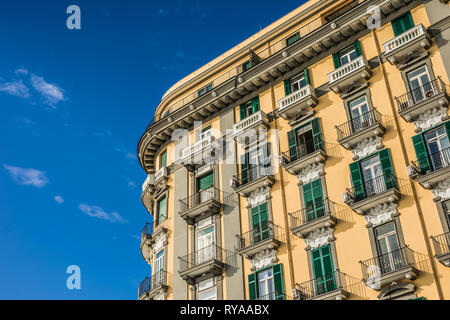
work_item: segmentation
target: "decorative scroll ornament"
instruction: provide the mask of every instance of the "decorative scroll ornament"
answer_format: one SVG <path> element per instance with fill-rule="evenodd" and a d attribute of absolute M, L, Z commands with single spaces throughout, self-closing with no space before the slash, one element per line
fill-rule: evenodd
<path fill-rule="evenodd" d="M 300 170 L 301 171 L 297 174 L 297 178 L 300 184 L 306 184 L 315 180 L 319 178 L 324 172 L 323 167 L 324 169 L 324 164 L 319 162 L 310 165 Z"/>
<path fill-rule="evenodd" d="M 435 126 L 448 119 L 447 112 L 447 108 L 442 106 L 437 107 L 433 108 L 427 110 L 418 116 L 413 122 L 419 132 L 421 130 L 426 130 L 431 128 Z"/>
<path fill-rule="evenodd" d="M 262 187 L 250 193 L 251 194 L 247 197 L 247 201 L 250 207 L 255 207 L 267 201 L 270 197 L 270 188 L 268 187 Z"/>
<path fill-rule="evenodd" d="M 252 271 L 261 269 L 267 267 L 268 267 L 278 262 L 277 254 L 277 250 L 275 249 L 264 249 L 253 256 L 250 260 L 250 262 L 252 266 Z"/>
<path fill-rule="evenodd" d="M 159 251 L 166 245 L 167 245 L 167 234 L 164 232 L 160 232 L 155 238 L 152 248 L 155 253 Z"/>
<path fill-rule="evenodd" d="M 383 203 L 381 204 L 368 210 L 367 214 L 363 215 L 367 223 L 372 225 L 373 226 L 377 226 L 383 223 L 388 221 L 398 214 L 397 208 L 397 204 L 395 203 Z"/>
<path fill-rule="evenodd" d="M 322 246 L 327 244 L 333 237 L 333 235 L 334 229 L 329 227 L 322 227 L 324 228 L 317 229 L 309 233 L 305 239 L 304 239 L 308 248 L 312 250 L 316 249 Z"/>
<path fill-rule="evenodd" d="M 450 199 L 450 178 L 445 178 L 445 179 L 436 184 L 431 190 L 435 199 L 444 200 Z"/>
<path fill-rule="evenodd" d="M 367 138 L 360 142 L 355 145 L 351 150 L 354 155 L 355 158 L 363 158 L 371 154 L 376 152 L 378 150 L 383 148 L 382 141 L 381 143 L 382 137 L 377 136 L 373 136 L 368 138 Z"/>

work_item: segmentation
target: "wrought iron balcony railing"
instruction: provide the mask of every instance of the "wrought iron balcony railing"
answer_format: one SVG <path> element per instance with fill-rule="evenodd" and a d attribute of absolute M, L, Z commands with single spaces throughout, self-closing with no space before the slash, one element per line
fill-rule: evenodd
<path fill-rule="evenodd" d="M 269 176 L 273 175 L 273 170 L 271 158 L 270 157 L 265 161 L 268 162 L 263 164 L 257 165 L 249 164 L 248 169 L 240 173 L 236 178 L 236 185 L 233 187 L 240 187 L 245 185 L 256 180 L 265 176 Z"/>
<path fill-rule="evenodd" d="M 410 108 L 435 96 L 441 93 L 448 93 L 445 84 L 439 77 L 398 97 L 395 97 L 397 104 L 399 112 L 405 111 Z"/>
<path fill-rule="evenodd" d="M 353 187 L 354 188 L 347 189 L 347 194 L 350 199 L 346 199 L 346 203 L 348 201 L 355 203 L 366 199 L 383 193 L 391 189 L 398 188 L 397 178 L 392 173 L 386 173 L 382 175 L 370 180 L 364 182 Z"/>
<path fill-rule="evenodd" d="M 406 247 L 384 254 L 383 254 L 368 260 L 360 262 L 362 268 L 363 278 L 364 281 L 377 279 L 376 278 L 386 274 L 404 269 L 415 264 L 414 253 L 412 250 L 407 247 Z"/>
<path fill-rule="evenodd" d="M 433 236 L 431 237 L 434 247 L 436 256 L 441 256 L 445 255 L 450 254 L 450 233 L 446 233 L 438 236 Z"/>
<path fill-rule="evenodd" d="M 141 233 L 141 244 L 146 240 L 150 238 L 151 234 L 152 234 L 153 226 L 151 223 L 146 223 Z"/>
<path fill-rule="evenodd" d="M 181 212 L 189 210 L 201 204 L 211 200 L 216 200 L 214 201 L 220 202 L 220 200 L 221 190 L 218 189 L 214 187 L 210 187 L 212 188 L 205 189 L 198 192 L 185 199 L 181 200 L 180 201 L 180 208 Z"/>
<path fill-rule="evenodd" d="M 258 227 L 254 229 L 240 235 L 237 235 L 238 243 L 238 251 L 243 250 L 258 244 L 266 240 L 272 239 L 277 240 L 281 240 L 282 236 L 283 229 L 276 225 L 271 222 L 265 222 Z"/>
<path fill-rule="evenodd" d="M 216 245 L 211 245 L 204 248 L 200 249 L 185 256 L 179 258 L 180 267 L 178 271 L 183 272 L 195 267 L 203 264 L 212 260 L 216 260 L 222 262 L 223 256 L 223 249 Z"/>
<path fill-rule="evenodd" d="M 336 270 L 323 276 L 297 285 L 299 290 L 298 295 L 298 300 L 306 300 L 316 298 L 324 294 L 337 290 L 346 288 L 346 275 L 340 271 Z"/>
<path fill-rule="evenodd" d="M 321 203 L 315 203 L 311 206 L 289 214 L 290 218 L 291 225 L 291 229 L 299 227 L 314 221 L 322 217 L 328 216 L 335 213 L 335 204 L 326 197 Z"/>
<path fill-rule="evenodd" d="M 420 25 L 414 27 L 399 35 L 393 39 L 383 44 L 385 50 L 385 54 L 388 54 L 397 49 L 404 46 L 413 41 L 417 39 L 426 33 L 426 29 L 422 24 L 418 24 Z"/>
<path fill-rule="evenodd" d="M 339 141 L 359 132 L 376 124 L 382 124 L 382 115 L 375 109 L 371 109 L 371 110 L 358 117 L 336 127 L 337 131 L 338 139 Z"/>
<path fill-rule="evenodd" d="M 139 298 L 141 298 L 146 294 L 147 294 L 151 291 L 159 287 L 166 286 L 168 285 L 168 273 L 162 270 L 157 272 L 151 277 L 147 277 L 143 280 L 139 286 L 138 292 Z"/>
<path fill-rule="evenodd" d="M 433 153 L 421 158 L 416 161 L 412 161 L 412 166 L 417 172 L 418 176 L 423 176 L 432 172 L 448 167 L 450 164 L 450 148 L 448 148 L 437 152 Z"/>
<path fill-rule="evenodd" d="M 325 143 L 320 139 L 315 138 L 317 139 L 311 139 L 302 144 L 297 146 L 297 148 L 290 149 L 290 150 L 282 153 L 283 158 L 286 164 L 288 164 L 303 158 L 319 150 L 321 150 L 325 152 Z"/>

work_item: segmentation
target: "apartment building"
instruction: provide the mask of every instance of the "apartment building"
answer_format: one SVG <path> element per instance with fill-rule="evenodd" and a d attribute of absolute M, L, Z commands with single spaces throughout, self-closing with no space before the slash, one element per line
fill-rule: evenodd
<path fill-rule="evenodd" d="M 143 228 L 140 249 L 143 257 L 152 267 L 152 273 L 139 286 L 139 300 L 166 299 L 338 300 L 345 299 L 450 299 L 450 120 L 448 116 L 450 61 L 450 7 L 444 0 L 311 0 L 178 82 L 165 93 L 138 145 L 139 162 L 147 175 L 141 199 L 154 221 Z"/>

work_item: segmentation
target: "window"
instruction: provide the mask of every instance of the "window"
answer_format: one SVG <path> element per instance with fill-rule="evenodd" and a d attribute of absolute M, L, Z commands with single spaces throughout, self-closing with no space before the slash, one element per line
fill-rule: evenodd
<path fill-rule="evenodd" d="M 248 152 L 241 156 L 241 179 L 243 184 L 253 181 L 263 176 L 272 174 L 271 162 L 270 153 L 270 142 L 265 144 L 259 145 Z"/>
<path fill-rule="evenodd" d="M 197 179 L 197 191 L 199 195 L 199 202 L 202 203 L 209 200 L 213 198 L 214 194 L 214 176 L 213 172 L 210 173 L 205 175 Z"/>
<path fill-rule="evenodd" d="M 383 274 L 397 270 L 401 268 L 405 265 L 405 260 L 401 251 L 396 229 L 394 222 L 391 222 L 375 228 L 374 232 L 379 259 L 380 267 Z"/>
<path fill-rule="evenodd" d="M 200 281 L 197 285 L 197 300 L 217 300 L 217 290 L 215 281 L 214 277 L 203 281 Z"/>
<path fill-rule="evenodd" d="M 245 72 L 249 70 L 254 66 L 257 64 L 252 60 L 250 60 L 248 61 L 247 62 L 243 64 L 243 71 Z"/>
<path fill-rule="evenodd" d="M 418 166 L 422 173 L 426 173 L 444 168 L 450 165 L 450 150 L 449 146 L 450 128 L 450 122 L 447 122 L 436 128 L 412 137 L 413 143 L 417 158 Z"/>
<path fill-rule="evenodd" d="M 154 283 L 152 284 L 154 287 L 158 287 L 162 285 L 164 285 L 164 280 L 165 260 L 165 250 L 163 249 L 156 254 L 155 261 L 154 279 Z"/>
<path fill-rule="evenodd" d="M 312 264 L 314 276 L 314 286 L 313 290 L 315 290 L 314 295 L 315 296 L 332 291 L 336 289 L 335 268 L 334 268 L 331 250 L 331 245 L 327 245 L 314 250 L 311 253 Z"/>
<path fill-rule="evenodd" d="M 306 67 L 303 72 L 289 80 L 284 80 L 285 94 L 286 96 L 303 88 L 310 84 L 309 79 L 308 69 Z"/>
<path fill-rule="evenodd" d="M 447 223 L 450 229 L 450 200 L 448 200 L 442 203 L 444 212 L 446 219 Z"/>
<path fill-rule="evenodd" d="M 360 45 L 358 39 L 353 45 L 346 48 L 337 53 L 333 54 L 333 60 L 335 68 L 336 69 L 342 66 L 347 64 L 362 55 Z"/>
<path fill-rule="evenodd" d="M 214 258 L 215 258 L 215 246 L 214 248 L 215 240 L 215 226 L 213 223 L 211 218 L 198 222 L 197 226 L 196 239 L 197 250 L 195 255 L 196 259 L 196 266 L 203 263 Z"/>
<path fill-rule="evenodd" d="M 160 156 L 160 168 L 167 167 L 167 151 L 164 151 Z"/>
<path fill-rule="evenodd" d="M 289 46 L 298 41 L 299 39 L 300 41 L 300 33 L 298 32 L 296 33 L 288 38 L 287 38 L 286 42 L 287 46 Z"/>
<path fill-rule="evenodd" d="M 251 209 L 252 237 L 250 240 L 252 241 L 251 244 L 255 244 L 261 241 L 265 240 L 269 238 L 271 234 L 269 227 L 269 223 L 268 206 L 267 202 L 259 205 Z"/>
<path fill-rule="evenodd" d="M 211 84 L 207 85 L 207 86 L 203 88 L 198 91 L 198 97 L 202 96 L 206 93 L 212 90 L 213 87 L 212 84 Z"/>
<path fill-rule="evenodd" d="M 155 225 L 157 226 L 158 225 L 167 219 L 167 199 L 165 195 L 164 197 L 163 197 L 157 201 L 157 214 L 156 221 Z"/>
<path fill-rule="evenodd" d="M 243 120 L 249 116 L 259 111 L 260 109 L 259 96 L 258 96 L 244 104 L 241 104 L 240 107 L 240 119 Z"/>
<path fill-rule="evenodd" d="M 401 34 L 414 27 L 414 24 L 410 12 L 408 12 L 408 13 L 396 19 L 391 22 L 395 36 L 397 36 Z"/>
<path fill-rule="evenodd" d="M 325 215 L 325 209 L 323 195 L 322 187 L 322 183 L 321 179 L 317 179 L 310 183 L 303 185 L 302 187 L 304 203 L 306 222 L 312 221 Z"/>
<path fill-rule="evenodd" d="M 212 136 L 212 129 L 211 125 L 210 125 L 203 128 L 198 132 L 197 133 L 197 140 L 195 141 L 201 141 L 206 139 Z"/>
<path fill-rule="evenodd" d="M 366 94 L 349 102 L 349 110 L 351 118 L 351 128 L 354 134 L 355 133 L 365 128 L 370 127 L 373 123 L 371 113 L 369 113 L 369 106 Z"/>
<path fill-rule="evenodd" d="M 303 157 L 311 153 L 320 149 L 322 150 L 324 149 L 322 135 L 321 130 L 320 119 L 316 118 L 310 122 L 300 127 L 288 132 L 288 138 L 290 158 L 291 161 L 294 161 Z"/>
<path fill-rule="evenodd" d="M 407 73 L 408 84 L 411 91 L 411 98 L 413 103 L 418 103 L 422 101 L 426 98 L 434 95 L 437 90 L 434 86 L 432 82 L 430 82 L 430 78 L 428 70 L 425 65 Z"/>
<path fill-rule="evenodd" d="M 350 164 L 350 170 L 353 187 L 353 191 L 356 202 L 378 194 L 398 186 L 395 178 L 389 149 L 384 149 L 370 157 L 354 163 Z"/>
<path fill-rule="evenodd" d="M 250 300 L 284 300 L 284 290 L 282 269 L 282 265 L 278 264 L 266 269 L 248 275 L 249 287 L 249 296 Z"/>

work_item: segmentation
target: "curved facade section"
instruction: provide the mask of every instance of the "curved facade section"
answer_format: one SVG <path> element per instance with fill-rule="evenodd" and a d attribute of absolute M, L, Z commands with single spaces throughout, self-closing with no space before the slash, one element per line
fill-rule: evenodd
<path fill-rule="evenodd" d="M 155 222 L 143 229 L 140 249 L 145 260 L 152 265 L 152 273 L 139 286 L 139 299 L 316 300 L 369 299 L 449 299 L 450 261 L 450 122 L 448 118 L 450 53 L 448 22 L 450 6 L 439 1 L 354 0 L 332 1 L 317 0 L 307 3 L 174 85 L 165 95 L 138 145 L 139 161 L 146 174 L 141 200 Z"/>

